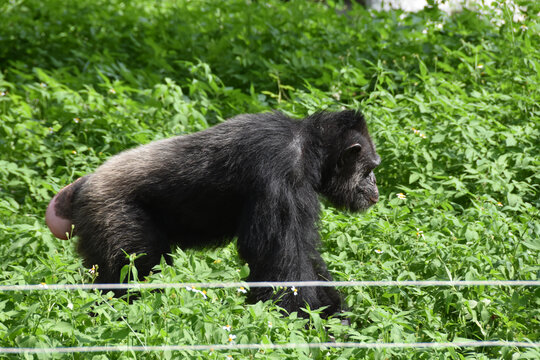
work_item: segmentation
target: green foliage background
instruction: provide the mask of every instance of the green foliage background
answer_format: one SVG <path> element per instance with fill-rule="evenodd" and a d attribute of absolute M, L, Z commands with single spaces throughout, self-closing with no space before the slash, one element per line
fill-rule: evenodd
<path fill-rule="evenodd" d="M 540 44 L 539 1 L 518 1 L 525 20 L 513 22 L 511 8 L 503 3 L 475 12 L 466 10 L 449 16 L 433 7 L 414 14 L 368 11 L 360 7 L 342 13 L 339 3 L 307 1 L 221 1 L 5 0 L 0 1 L 0 282 L 4 284 L 77 283 L 93 281 L 73 250 L 73 243 L 53 239 L 43 221 L 45 206 L 56 191 L 124 149 L 164 137 L 201 130 L 236 114 L 278 109 L 297 118 L 322 109 L 360 108 L 365 113 L 383 162 L 376 172 L 382 201 L 366 214 L 344 214 L 324 205 L 321 227 L 323 254 L 336 280 L 519 279 L 537 280 L 540 273 L 540 136 Z M 343 328 L 337 319 L 321 320 L 315 311 L 309 321 L 281 316 L 272 303 L 248 305 L 243 294 L 233 289 L 207 289 L 207 295 L 182 289 L 143 293 L 131 304 L 106 294 L 82 291 L 0 292 L 0 347 L 39 347 L 107 345 L 226 344 L 230 333 L 236 335 L 235 343 L 298 343 L 323 341 L 386 342 L 436 342 L 470 340 L 540 341 L 540 289 L 484 287 L 342 288 L 353 325 Z M 381 359 L 494 359 L 539 358 L 538 349 L 496 348 L 415 350 L 411 349 L 362 350 L 346 349 L 153 353 L 65 354 L 54 358 L 202 358 Z M 174 252 L 175 267 L 164 266 L 149 281 L 238 281 L 247 274 L 232 245 L 212 252 Z"/>

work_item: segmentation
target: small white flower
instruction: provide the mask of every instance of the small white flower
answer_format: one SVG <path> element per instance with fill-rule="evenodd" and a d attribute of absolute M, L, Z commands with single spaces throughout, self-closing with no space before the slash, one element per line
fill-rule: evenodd
<path fill-rule="evenodd" d="M 416 229 L 417 231 L 417 233 L 416 233 L 419 238 L 420 236 L 425 239 L 425 237 L 423 233 L 423 231 L 418 228 Z"/>
<path fill-rule="evenodd" d="M 2 91 L 0 92 L 0 96 L 5 96 L 6 94 L 6 92 Z"/>
<path fill-rule="evenodd" d="M 525 20 L 525 15 L 524 15 L 520 12 L 519 11 L 515 11 L 513 17 L 513 21 L 516 22 L 521 22 Z"/>
<path fill-rule="evenodd" d="M 400 199 L 406 199 L 406 195 L 402 193 L 399 193 L 395 195 Z"/>
<path fill-rule="evenodd" d="M 236 335 L 232 334 L 230 334 L 228 338 L 228 341 L 232 343 L 236 338 Z"/>
<path fill-rule="evenodd" d="M 479 69 L 483 69 L 484 67 L 484 65 L 482 64 L 478 64 L 477 67 Z"/>
<path fill-rule="evenodd" d="M 40 84 L 41 87 L 46 88 L 47 86 L 47 84 L 42 82 Z"/>
<path fill-rule="evenodd" d="M 91 269 L 88 270 L 91 275 L 94 275 L 96 273 L 97 269 L 97 265 L 93 265 Z"/>
<path fill-rule="evenodd" d="M 241 287 L 237 289 L 238 292 L 246 294 L 244 293 L 247 293 L 247 290 L 243 287 Z"/>
<path fill-rule="evenodd" d="M 72 120 L 76 123 L 79 123 L 80 121 L 81 120 L 77 117 Z"/>
<path fill-rule="evenodd" d="M 294 296 L 298 295 L 298 291 L 293 285 L 291 288 L 292 292 L 293 290 L 293 295 L 296 295 Z"/>
<path fill-rule="evenodd" d="M 73 304 L 72 303 L 68 303 L 67 305 L 67 309 L 68 308 L 71 310 L 73 310 Z"/>
<path fill-rule="evenodd" d="M 378 254 L 382 254 L 383 252 L 383 251 L 379 249 L 375 249 L 374 251 Z"/>
<path fill-rule="evenodd" d="M 186 286 L 185 289 L 192 292 L 201 294 L 205 300 L 207 298 L 206 291 L 207 290 L 202 290 L 202 291 L 197 289 L 193 286 L 189 287 L 190 286 Z"/>
<path fill-rule="evenodd" d="M 271 321 L 268 321 L 268 327 L 271 328 L 273 327 L 271 326 L 273 326 Z"/>
<path fill-rule="evenodd" d="M 419 130 L 413 127 L 413 128 L 410 129 L 415 133 L 413 134 L 415 134 L 425 139 L 426 137 L 426 135 Z"/>
<path fill-rule="evenodd" d="M 222 326 L 222 330 L 223 329 L 227 331 L 230 332 L 232 327 L 229 325 L 225 325 L 227 326 Z"/>
<path fill-rule="evenodd" d="M 427 34 L 428 32 L 427 28 L 426 30 L 425 28 L 422 32 L 423 34 Z"/>
<path fill-rule="evenodd" d="M 109 88 L 109 93 L 113 94 L 117 94 L 116 93 L 115 89 L 111 88 L 110 90 Z"/>

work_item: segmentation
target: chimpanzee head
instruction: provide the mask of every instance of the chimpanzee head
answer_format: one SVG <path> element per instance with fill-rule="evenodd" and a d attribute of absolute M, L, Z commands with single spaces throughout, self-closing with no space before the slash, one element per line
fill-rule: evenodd
<path fill-rule="evenodd" d="M 364 211 L 378 201 L 379 195 L 373 170 L 380 164 L 380 158 L 370 137 L 365 119 L 359 111 L 345 111 L 337 113 L 329 113 L 321 114 L 316 121 L 320 130 L 323 141 L 323 147 L 326 151 L 322 168 L 321 182 L 319 192 L 327 198 L 334 206 L 354 211 Z"/>

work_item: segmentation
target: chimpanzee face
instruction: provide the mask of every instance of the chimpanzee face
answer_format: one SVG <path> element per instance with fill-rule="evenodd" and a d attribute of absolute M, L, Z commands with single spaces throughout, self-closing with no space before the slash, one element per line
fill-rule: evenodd
<path fill-rule="evenodd" d="M 376 152 L 375 147 L 364 124 L 363 129 L 353 129 L 348 132 L 345 137 L 345 143 L 341 145 L 342 149 L 337 149 L 338 155 L 333 158 L 335 162 L 333 169 L 328 177 L 326 182 L 322 184 L 322 188 L 321 193 L 325 196 L 338 208 L 344 208 L 353 211 L 362 211 L 367 209 L 378 201 L 379 195 L 375 176 L 373 171 L 380 163 L 380 157 Z"/>

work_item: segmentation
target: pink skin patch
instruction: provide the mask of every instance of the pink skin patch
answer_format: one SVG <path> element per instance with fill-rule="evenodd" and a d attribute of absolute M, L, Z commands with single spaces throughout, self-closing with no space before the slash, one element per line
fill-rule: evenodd
<path fill-rule="evenodd" d="M 52 199 L 49 204 L 46 211 L 45 220 L 47 225 L 54 236 L 60 239 L 64 240 L 68 240 L 68 234 L 71 234 L 71 230 L 72 225 L 71 220 L 63 218 L 57 215 L 55 209 L 56 204 L 58 196 L 60 193 L 72 185 L 73 184 L 69 184 L 58 192 Z"/>

